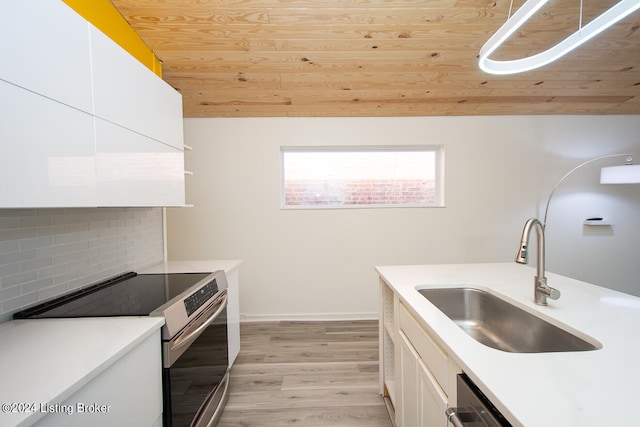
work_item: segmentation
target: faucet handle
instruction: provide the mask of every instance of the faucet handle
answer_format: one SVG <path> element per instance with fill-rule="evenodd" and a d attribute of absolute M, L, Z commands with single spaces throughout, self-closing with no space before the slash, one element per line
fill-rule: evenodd
<path fill-rule="evenodd" d="M 534 297 L 536 303 L 542 305 L 546 305 L 546 299 L 549 298 L 555 300 L 559 299 L 561 295 L 560 291 L 547 285 L 547 278 L 545 277 L 540 278 L 536 276 L 534 279 L 535 281 L 535 293 Z"/>
<path fill-rule="evenodd" d="M 543 294 L 547 297 L 554 300 L 558 300 L 559 299 L 561 295 L 560 291 L 545 284 L 539 283 L 539 284 L 536 289 L 536 291 Z"/>
<path fill-rule="evenodd" d="M 550 287 L 548 287 L 549 292 L 547 296 L 553 300 L 557 300 L 559 299 L 561 295 L 560 291 L 554 288 Z"/>

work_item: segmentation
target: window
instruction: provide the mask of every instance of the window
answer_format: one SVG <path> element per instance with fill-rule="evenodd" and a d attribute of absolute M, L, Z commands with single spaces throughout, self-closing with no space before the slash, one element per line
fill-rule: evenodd
<path fill-rule="evenodd" d="M 442 147 L 399 147 L 285 147 L 281 147 L 282 169 L 282 208 L 347 208 L 370 207 L 425 207 L 442 206 L 442 163 L 443 151 Z"/>

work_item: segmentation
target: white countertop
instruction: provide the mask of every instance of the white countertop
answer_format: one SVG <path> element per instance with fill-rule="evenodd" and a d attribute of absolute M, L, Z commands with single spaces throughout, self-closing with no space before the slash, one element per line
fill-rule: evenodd
<path fill-rule="evenodd" d="M 99 374 L 143 341 L 165 323 L 162 317 L 118 317 L 114 318 L 47 319 L 9 321 L 0 324 L 0 404 L 22 403 L 39 405 L 62 403 Z M 32 424 L 45 414 L 38 412 L 6 412 L 4 405 L 0 415 L 0 426 L 26 426 Z"/>
<path fill-rule="evenodd" d="M 0 323 L 0 404 L 49 404 L 61 403 L 130 351 L 165 323 L 162 317 L 131 317 L 17 320 Z M 211 272 L 223 269 L 227 273 L 235 269 L 242 263 L 238 260 L 197 260 L 164 262 L 140 272 L 147 273 Z M 0 409 L 0 426 L 29 426 L 45 415 L 38 411 L 9 412 Z"/>
<path fill-rule="evenodd" d="M 411 309 L 460 366 L 514 425 L 530 427 L 569 426 L 581 427 L 626 426 L 636 423 L 634 409 L 640 400 L 640 368 L 640 342 L 637 329 L 640 324 L 640 298 L 551 273 L 546 274 L 549 285 L 561 291 L 560 300 L 549 300 L 549 306 L 539 306 L 533 303 L 534 268 L 513 263 L 498 264 L 427 265 L 417 266 L 377 266 L 377 271 Z M 499 294 L 522 308 L 556 324 L 561 323 L 593 338 L 602 344 L 602 348 L 594 351 L 526 354 L 505 352 L 482 345 L 469 336 L 416 291 L 415 287 L 455 287 L 471 286 Z"/>

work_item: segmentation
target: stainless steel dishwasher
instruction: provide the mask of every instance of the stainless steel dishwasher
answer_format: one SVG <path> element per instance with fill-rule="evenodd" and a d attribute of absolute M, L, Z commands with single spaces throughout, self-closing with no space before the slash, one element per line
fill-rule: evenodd
<path fill-rule="evenodd" d="M 489 400 L 469 378 L 464 374 L 457 375 L 457 391 L 458 407 L 454 408 L 447 408 L 446 414 L 450 423 L 455 427 L 513 427 Z"/>

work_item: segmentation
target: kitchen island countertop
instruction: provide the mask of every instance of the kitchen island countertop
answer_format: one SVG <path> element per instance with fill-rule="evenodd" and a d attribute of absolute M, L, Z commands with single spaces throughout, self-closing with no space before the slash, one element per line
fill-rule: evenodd
<path fill-rule="evenodd" d="M 637 329 L 640 324 L 640 298 L 551 273 L 546 274 L 550 286 L 559 289 L 562 294 L 559 300 L 549 300 L 549 306 L 537 306 L 533 301 L 534 268 L 513 263 L 473 264 L 382 266 L 376 268 L 379 274 L 410 309 L 425 329 L 429 331 L 450 355 L 515 426 L 538 427 L 558 426 L 593 427 L 630 425 L 634 407 L 640 399 L 640 368 L 640 342 Z M 448 287 L 473 287 L 490 291 L 543 318 L 579 334 L 585 334 L 603 345 L 596 351 L 540 353 L 510 353 L 494 349 L 479 343 L 469 336 L 420 294 L 415 288 Z"/>

